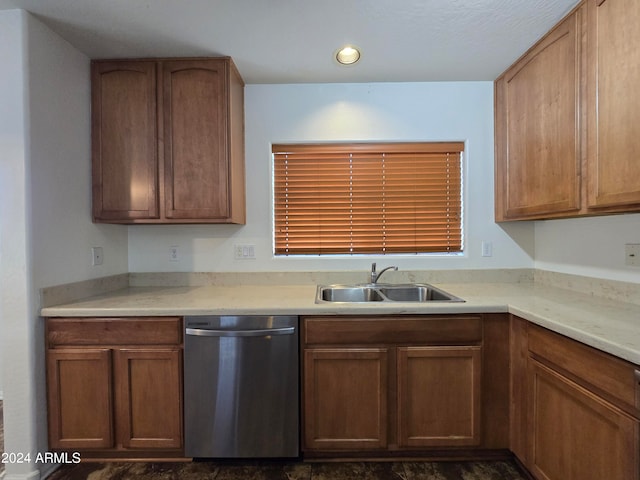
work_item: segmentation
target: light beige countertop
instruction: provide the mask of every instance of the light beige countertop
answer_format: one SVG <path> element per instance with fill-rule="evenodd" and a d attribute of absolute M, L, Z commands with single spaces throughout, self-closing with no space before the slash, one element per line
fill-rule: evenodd
<path fill-rule="evenodd" d="M 465 303 L 425 303 L 376 302 L 360 304 L 330 303 L 315 304 L 316 284 L 282 285 L 184 286 L 130 287 L 64 304 L 42 308 L 42 317 L 148 316 L 221 315 L 292 315 L 358 315 L 441 314 L 508 312 L 636 364 L 640 365 L 640 305 L 529 282 L 515 283 L 432 283 L 437 287 L 463 299 Z"/>

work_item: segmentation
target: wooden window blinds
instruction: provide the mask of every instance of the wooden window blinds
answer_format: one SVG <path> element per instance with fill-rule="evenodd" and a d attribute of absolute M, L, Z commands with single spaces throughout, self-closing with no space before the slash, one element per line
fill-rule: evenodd
<path fill-rule="evenodd" d="M 275 255 L 370 254 L 448 252 L 462 252 L 462 179 L 461 158 L 464 147 L 463 142 L 447 143 L 273 145 L 274 171 Z"/>

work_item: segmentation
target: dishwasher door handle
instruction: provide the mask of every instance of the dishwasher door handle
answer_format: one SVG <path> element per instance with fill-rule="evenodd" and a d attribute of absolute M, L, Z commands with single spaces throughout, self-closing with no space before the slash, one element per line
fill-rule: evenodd
<path fill-rule="evenodd" d="M 185 328 L 186 335 L 213 337 L 262 337 L 280 335 L 292 335 L 295 331 L 295 327 L 285 327 L 283 328 L 264 329 L 242 330 L 213 330 L 203 329 Z"/>

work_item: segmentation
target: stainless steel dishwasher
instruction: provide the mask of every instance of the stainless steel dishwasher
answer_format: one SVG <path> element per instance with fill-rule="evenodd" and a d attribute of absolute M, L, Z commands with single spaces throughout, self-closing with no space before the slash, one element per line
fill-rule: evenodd
<path fill-rule="evenodd" d="M 294 457 L 299 456 L 299 415 L 298 318 L 294 316 L 186 316 L 185 322 L 184 375 L 184 403 L 185 455 L 189 457 L 243 458 Z"/>

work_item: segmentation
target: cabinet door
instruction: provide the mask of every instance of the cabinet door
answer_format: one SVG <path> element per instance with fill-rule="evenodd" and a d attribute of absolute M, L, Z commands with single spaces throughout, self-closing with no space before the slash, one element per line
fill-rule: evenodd
<path fill-rule="evenodd" d="M 165 202 L 165 216 L 171 219 L 227 219 L 230 215 L 229 164 L 228 87 L 228 66 L 226 62 L 215 60 L 195 60 L 191 61 L 165 61 L 162 65 L 164 134 Z"/>
<path fill-rule="evenodd" d="M 481 352 L 480 346 L 463 346 L 459 347 L 402 347 L 398 349 L 398 440 L 400 446 L 409 447 L 475 445 L 480 444 Z"/>
<path fill-rule="evenodd" d="M 182 401 L 181 350 L 177 348 L 133 348 L 117 350 L 115 359 L 117 398 L 117 422 L 120 440 L 124 448 L 180 448 L 182 444 Z"/>
<path fill-rule="evenodd" d="M 49 448 L 57 449 L 110 448 L 114 446 L 113 435 L 111 350 L 98 348 L 94 349 L 70 349 L 48 349 L 47 357 Z"/>
<path fill-rule="evenodd" d="M 588 206 L 596 208 L 605 207 L 617 207 L 636 204 L 636 211 L 640 206 L 640 162 L 637 157 L 640 150 L 640 136 L 637 131 L 640 120 L 640 94 L 637 89 L 640 84 L 640 32 L 638 28 L 640 21 L 640 3 L 636 0 L 588 0 L 588 7 L 588 104 L 589 112 L 588 135 Z"/>
<path fill-rule="evenodd" d="M 303 394 L 304 410 L 304 449 L 347 450 L 381 449 L 387 447 L 387 421 L 388 350 L 384 348 L 364 348 L 346 347 L 329 349 L 307 349 L 304 353 L 304 390 Z"/>
<path fill-rule="evenodd" d="M 582 60 L 581 33 L 583 13 L 581 8 L 566 19 L 501 77 L 496 82 L 496 215 L 497 221 L 522 218 L 575 214 L 580 209 L 581 141 L 581 99 L 580 92 Z"/>
<path fill-rule="evenodd" d="M 530 427 L 530 453 L 527 466 L 537 478 L 547 480 L 625 480 L 638 479 L 638 468 L 640 457 L 638 436 L 639 432 L 638 421 L 551 369 L 532 359 L 529 368 L 531 398 L 529 415 Z"/>
<path fill-rule="evenodd" d="M 156 62 L 117 62 L 97 62 L 92 65 L 92 152 L 93 174 L 93 211 L 94 221 L 121 221 L 159 218 L 158 178 Z"/>

